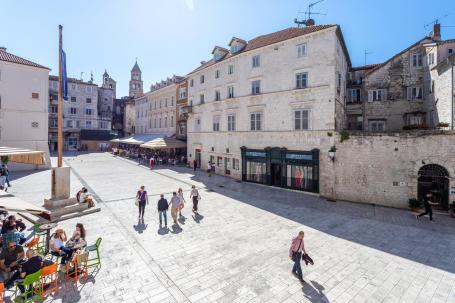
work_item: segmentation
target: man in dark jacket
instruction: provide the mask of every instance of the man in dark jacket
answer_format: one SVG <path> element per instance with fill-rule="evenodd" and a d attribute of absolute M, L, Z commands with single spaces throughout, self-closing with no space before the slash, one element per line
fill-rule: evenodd
<path fill-rule="evenodd" d="M 432 205 L 437 205 L 440 203 L 436 203 L 432 202 L 432 195 L 433 194 L 429 193 L 425 196 L 424 203 L 425 212 L 420 214 L 416 216 L 416 219 L 418 219 L 423 216 L 428 214 L 429 216 L 430 221 L 433 221 L 433 218 Z"/>
<path fill-rule="evenodd" d="M 167 200 L 165 199 L 163 194 L 160 195 L 160 199 L 158 202 L 158 211 L 159 215 L 160 229 L 162 226 L 162 217 L 164 218 L 165 226 L 166 229 L 167 227 L 167 212 L 169 205 Z"/>

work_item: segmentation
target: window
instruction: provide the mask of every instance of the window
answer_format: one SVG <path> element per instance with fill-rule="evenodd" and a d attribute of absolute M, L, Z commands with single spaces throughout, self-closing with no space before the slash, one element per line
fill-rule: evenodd
<path fill-rule="evenodd" d="M 71 87 L 72 90 L 77 90 L 77 85 L 76 84 L 72 84 Z"/>
<path fill-rule="evenodd" d="M 233 74 L 234 70 L 234 66 L 232 65 L 228 65 L 228 74 Z"/>
<path fill-rule="evenodd" d="M 412 66 L 415 67 L 422 67 L 423 63 L 422 65 L 422 55 L 418 53 L 413 53 L 412 56 Z"/>
<path fill-rule="evenodd" d="M 217 70 L 215 72 L 215 79 L 218 79 L 220 76 L 220 72 L 221 71 Z"/>
<path fill-rule="evenodd" d="M 165 118 L 164 127 L 167 128 L 167 120 L 168 120 L 166 116 Z"/>
<path fill-rule="evenodd" d="M 78 120 L 76 120 L 76 128 L 80 128 L 80 121 Z"/>
<path fill-rule="evenodd" d="M 87 98 L 86 101 L 86 103 L 91 103 L 92 102 L 91 98 Z"/>
<path fill-rule="evenodd" d="M 58 110 L 57 106 L 50 106 L 49 112 L 52 113 L 57 113 L 58 111 Z"/>
<path fill-rule="evenodd" d="M 252 89 L 252 95 L 256 95 L 260 94 L 260 82 L 261 84 L 260 80 L 256 80 L 251 82 L 252 86 L 251 85 Z"/>
<path fill-rule="evenodd" d="M 306 56 L 306 43 L 301 44 L 297 45 L 297 51 L 298 57 L 302 57 Z"/>
<path fill-rule="evenodd" d="M 190 87 L 193 87 L 194 85 L 194 80 L 192 79 L 190 79 Z"/>
<path fill-rule="evenodd" d="M 428 56 L 428 64 L 429 66 L 434 64 L 434 53 L 429 53 Z"/>
<path fill-rule="evenodd" d="M 232 46 L 231 45 L 230 51 L 232 54 L 236 53 L 240 50 L 241 46 L 237 44 L 236 44 Z"/>
<path fill-rule="evenodd" d="M 154 122 L 154 128 L 157 128 L 157 120 L 155 117 Z"/>
<path fill-rule="evenodd" d="M 67 126 L 68 128 L 72 128 L 72 120 L 67 120 Z"/>
<path fill-rule="evenodd" d="M 39 99 L 39 93 L 32 93 L 32 99 Z"/>
<path fill-rule="evenodd" d="M 168 99 L 166 97 L 165 102 L 165 107 L 169 106 L 168 105 Z"/>
<path fill-rule="evenodd" d="M 213 119 L 213 131 L 220 131 L 220 116 L 214 116 Z"/>
<path fill-rule="evenodd" d="M 76 97 L 71 97 L 70 101 L 71 99 L 71 102 L 76 102 L 77 101 Z"/>
<path fill-rule="evenodd" d="M 219 90 L 215 90 L 215 101 L 220 101 L 221 99 L 220 91 Z"/>
<path fill-rule="evenodd" d="M 297 73 L 296 76 L 296 88 L 298 89 L 302 89 L 307 87 L 308 81 L 308 73 L 304 72 L 306 73 Z"/>
<path fill-rule="evenodd" d="M 228 86 L 228 98 L 234 98 L 234 86 Z"/>
<path fill-rule="evenodd" d="M 347 103 L 360 103 L 361 99 L 361 89 L 359 88 L 355 89 L 348 89 L 347 94 Z"/>
<path fill-rule="evenodd" d="M 86 128 L 91 128 L 92 124 L 92 121 L 88 120 L 87 120 L 85 124 Z"/>
<path fill-rule="evenodd" d="M 163 127 L 162 126 L 162 120 L 163 119 L 159 118 L 159 128 Z"/>
<path fill-rule="evenodd" d="M 294 129 L 297 130 L 308 130 L 309 128 L 309 111 L 307 110 L 298 110 L 294 111 Z"/>
<path fill-rule="evenodd" d="M 86 108 L 86 115 L 92 115 L 92 109 L 88 108 Z"/>
<path fill-rule="evenodd" d="M 342 80 L 341 73 L 339 72 L 337 72 L 337 87 L 338 89 L 341 88 L 342 84 Z"/>
<path fill-rule="evenodd" d="M 70 114 L 72 115 L 76 115 L 77 113 L 77 108 L 73 107 L 71 107 L 70 110 Z"/>
<path fill-rule="evenodd" d="M 386 121 L 384 120 L 369 120 L 368 123 L 369 130 L 373 132 L 381 132 L 385 131 L 386 123 Z"/>
<path fill-rule="evenodd" d="M 201 75 L 200 78 L 200 82 L 201 84 L 205 82 L 205 78 L 204 75 Z"/>
<path fill-rule="evenodd" d="M 171 96 L 171 106 L 174 106 L 174 98 L 175 97 Z"/>
<path fill-rule="evenodd" d="M 236 129 L 236 119 L 235 115 L 231 114 L 232 115 L 228 115 L 228 131 L 235 131 Z"/>
<path fill-rule="evenodd" d="M 261 127 L 262 113 L 251 113 L 250 116 L 250 129 L 253 131 L 259 131 L 262 129 Z"/>
<path fill-rule="evenodd" d="M 239 159 L 233 159 L 233 169 L 238 170 L 239 170 Z"/>
<path fill-rule="evenodd" d="M 50 122 L 50 127 L 57 127 L 57 123 L 58 125 L 57 120 L 58 119 L 51 119 Z"/>
<path fill-rule="evenodd" d="M 260 66 L 260 55 L 256 55 L 252 57 L 252 67 L 255 68 Z"/>
<path fill-rule="evenodd" d="M 92 90 L 91 86 L 87 86 L 86 88 L 86 92 L 89 93 L 91 93 L 91 88 Z"/>
<path fill-rule="evenodd" d="M 377 90 L 369 90 L 368 93 L 368 102 L 378 101 L 382 101 L 385 100 L 385 90 L 379 89 Z"/>
<path fill-rule="evenodd" d="M 204 104 L 205 100 L 204 99 L 204 94 L 200 94 L 200 104 Z"/>
<path fill-rule="evenodd" d="M 223 157 L 217 157 L 217 166 L 220 167 L 223 165 Z"/>
<path fill-rule="evenodd" d="M 449 49 L 448 50 L 448 55 L 451 55 L 453 53 L 453 49 L 451 48 Z"/>
<path fill-rule="evenodd" d="M 411 101 L 414 100 L 421 100 L 422 98 L 422 87 L 408 87 L 407 90 L 407 99 Z"/>
<path fill-rule="evenodd" d="M 179 98 L 180 100 L 186 98 L 186 87 L 183 87 L 179 88 Z"/>
<path fill-rule="evenodd" d="M 174 119 L 172 115 L 171 118 L 171 127 L 174 127 Z"/>

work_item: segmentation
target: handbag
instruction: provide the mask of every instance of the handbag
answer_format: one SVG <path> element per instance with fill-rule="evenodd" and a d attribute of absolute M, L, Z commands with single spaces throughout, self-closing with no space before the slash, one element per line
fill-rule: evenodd
<path fill-rule="evenodd" d="M 139 206 L 139 198 L 136 198 L 135 201 L 135 206 Z"/>
<path fill-rule="evenodd" d="M 198 201 L 202 199 L 201 198 L 200 194 L 198 194 L 197 199 Z"/>

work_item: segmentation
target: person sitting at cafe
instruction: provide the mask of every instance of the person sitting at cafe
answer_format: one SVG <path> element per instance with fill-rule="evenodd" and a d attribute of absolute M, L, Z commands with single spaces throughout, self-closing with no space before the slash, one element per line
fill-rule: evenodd
<path fill-rule="evenodd" d="M 9 225 L 8 227 L 8 231 L 4 234 L 2 236 L 2 245 L 3 249 L 5 249 L 8 243 L 12 241 L 13 242 L 18 245 L 22 245 L 26 240 L 25 235 L 17 230 L 15 225 Z"/>
<path fill-rule="evenodd" d="M 7 243 L 6 249 L 5 247 L 0 254 L 0 271 L 4 278 L 4 280 L 8 278 L 11 272 L 18 269 L 18 262 L 24 259 L 24 255 L 25 256 L 23 247 L 21 245 L 17 245 L 13 240 Z"/>
<path fill-rule="evenodd" d="M 71 257 L 72 251 L 73 250 L 69 248 L 64 245 L 67 240 L 66 232 L 62 229 L 57 229 L 53 235 L 50 241 L 50 250 L 52 255 L 61 257 L 61 270 L 64 271 L 66 267 L 66 260 Z"/>
<path fill-rule="evenodd" d="M 13 215 L 11 215 L 3 222 L 1 232 L 2 235 L 6 233 L 7 232 L 10 225 L 15 225 L 17 229 L 21 232 L 22 232 L 26 229 L 26 225 L 21 221 L 23 220 L 17 220 L 15 216 Z"/>
<path fill-rule="evenodd" d="M 15 281 L 20 279 L 24 279 L 25 277 L 38 271 L 42 268 L 43 263 L 43 259 L 34 249 L 28 249 L 26 255 L 27 261 L 19 265 L 19 269 L 13 273 L 13 274 L 5 283 L 5 288 L 9 289 L 13 286 Z M 22 285 L 17 285 L 23 294 L 24 293 L 24 289 Z"/>

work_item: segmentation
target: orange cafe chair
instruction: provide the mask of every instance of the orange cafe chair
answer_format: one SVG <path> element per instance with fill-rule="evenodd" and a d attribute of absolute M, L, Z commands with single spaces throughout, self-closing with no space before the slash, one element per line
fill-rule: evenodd
<path fill-rule="evenodd" d="M 40 236 L 35 236 L 31 241 L 26 244 L 27 248 L 32 249 L 37 249 L 38 247 L 39 242 L 40 238 Z"/>
<path fill-rule="evenodd" d="M 68 281 L 72 280 L 75 282 L 76 288 L 79 278 L 83 276 L 86 281 L 88 278 L 88 255 L 89 255 L 88 251 L 83 251 L 83 253 L 77 254 L 73 257 L 71 261 L 69 259 L 67 262 L 66 274 L 66 278 L 65 285 L 67 286 Z"/>
<path fill-rule="evenodd" d="M 58 264 L 53 264 L 42 268 L 41 273 L 41 289 L 42 296 L 43 302 L 46 295 L 50 294 L 54 294 L 58 292 Z"/>
<path fill-rule="evenodd" d="M 4 283 L 0 283 L 0 303 L 1 303 L 5 302 L 3 301 L 4 289 Z"/>

